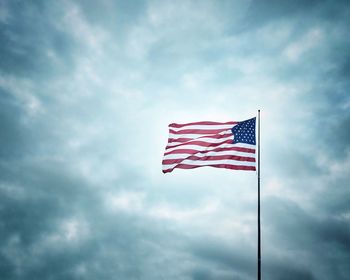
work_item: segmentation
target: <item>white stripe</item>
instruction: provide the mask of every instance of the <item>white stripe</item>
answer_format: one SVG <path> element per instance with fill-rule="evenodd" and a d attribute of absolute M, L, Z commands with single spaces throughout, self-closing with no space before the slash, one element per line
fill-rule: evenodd
<path fill-rule="evenodd" d="M 232 160 L 187 160 L 182 161 L 184 162 L 168 165 L 162 165 L 163 170 L 171 169 L 175 167 L 176 165 L 180 164 L 184 164 L 200 166 L 204 166 L 214 164 L 226 164 L 242 166 L 256 166 L 255 162 L 251 162 Z"/>
<path fill-rule="evenodd" d="M 213 151 L 209 151 L 205 153 L 185 154 L 173 154 L 165 155 L 163 158 L 163 160 L 174 159 L 183 159 L 192 156 L 203 157 L 210 156 L 214 156 L 229 155 L 246 157 L 255 158 L 255 154 L 251 153 L 240 152 L 236 151 L 223 151 L 217 152 Z"/>
<path fill-rule="evenodd" d="M 173 148 L 166 149 L 165 151 L 166 153 L 169 152 L 179 149 L 191 149 L 199 151 L 203 151 L 208 150 L 208 151 L 219 148 L 230 148 L 234 147 L 245 148 L 255 149 L 255 145 L 241 143 L 235 144 L 226 143 L 218 146 L 212 147 L 205 147 L 197 145 L 185 145 Z"/>
<path fill-rule="evenodd" d="M 169 129 L 171 129 L 175 131 L 183 130 L 188 129 L 202 129 L 206 130 L 223 129 L 231 129 L 237 124 L 223 124 L 221 125 L 187 125 L 180 128 L 177 128 L 169 126 Z"/>
<path fill-rule="evenodd" d="M 217 135 L 230 134 L 232 135 L 232 131 L 229 129 L 230 130 L 226 130 L 219 133 L 215 133 L 197 134 L 179 134 L 169 133 L 169 139 L 173 139 L 186 138 L 196 139 L 200 137 L 213 135 Z"/>
<path fill-rule="evenodd" d="M 190 145 L 190 141 L 201 141 L 209 143 L 219 143 L 228 140 L 232 139 L 233 141 L 233 136 L 232 134 L 228 136 L 228 137 L 216 139 L 217 138 L 211 138 L 205 137 L 197 139 L 195 139 L 185 142 L 173 142 L 168 144 L 168 147 L 174 146 L 176 145 L 189 143 Z"/>
<path fill-rule="evenodd" d="M 211 150 L 216 148 L 227 147 L 234 147 L 233 144 L 226 143 L 228 144 L 222 144 L 218 146 L 212 147 L 205 147 L 197 145 L 191 145 L 191 143 L 181 146 L 172 148 L 165 149 L 166 153 L 169 152 L 180 149 L 191 149 L 199 151 Z M 229 146 L 224 146 L 227 145 Z"/>

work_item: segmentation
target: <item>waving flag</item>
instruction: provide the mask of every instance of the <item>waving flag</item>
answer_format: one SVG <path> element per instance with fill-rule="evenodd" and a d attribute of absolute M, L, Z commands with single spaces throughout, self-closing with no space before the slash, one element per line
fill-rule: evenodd
<path fill-rule="evenodd" d="M 206 166 L 239 170 L 247 170 L 256 171 L 255 153 L 256 149 L 255 132 L 256 117 L 242 122 L 210 122 L 206 121 L 181 124 L 173 123 L 169 125 L 169 137 L 162 163 L 162 170 L 164 174 L 172 171 L 176 168 L 189 169 Z"/>

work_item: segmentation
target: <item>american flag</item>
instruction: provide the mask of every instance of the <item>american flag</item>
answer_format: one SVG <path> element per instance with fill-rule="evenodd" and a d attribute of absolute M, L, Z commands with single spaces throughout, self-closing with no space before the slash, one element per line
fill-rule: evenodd
<path fill-rule="evenodd" d="M 256 148 L 255 133 L 256 117 L 251 119 L 239 122 L 232 121 L 228 122 L 215 122 L 205 121 L 182 124 L 173 123 L 169 125 L 169 136 L 162 163 L 162 169 L 163 173 L 167 173 L 171 172 L 176 168 L 185 169 L 189 169 L 206 166 L 239 170 L 247 170 L 256 171 L 256 165 L 255 154 Z"/>

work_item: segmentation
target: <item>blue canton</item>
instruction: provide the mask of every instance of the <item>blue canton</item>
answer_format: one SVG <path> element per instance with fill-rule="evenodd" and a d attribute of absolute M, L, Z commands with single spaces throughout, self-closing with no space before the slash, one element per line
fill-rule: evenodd
<path fill-rule="evenodd" d="M 255 145 L 256 144 L 255 135 L 255 128 L 256 118 L 253 118 L 248 120 L 240 122 L 231 129 L 232 132 L 234 136 L 233 142 L 232 143 L 234 144 L 239 143 L 243 143 Z"/>

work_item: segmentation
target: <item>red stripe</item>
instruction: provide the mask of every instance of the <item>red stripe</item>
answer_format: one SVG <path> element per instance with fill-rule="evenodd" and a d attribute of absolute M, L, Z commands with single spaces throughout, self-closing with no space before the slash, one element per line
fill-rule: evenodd
<path fill-rule="evenodd" d="M 239 122 L 216 122 L 206 121 L 203 121 L 199 122 L 195 122 L 183 124 L 177 124 L 175 123 L 169 124 L 169 127 L 179 128 L 191 125 L 227 125 L 231 124 L 234 125 L 238 123 Z"/>
<path fill-rule="evenodd" d="M 168 139 L 168 143 L 177 142 L 184 142 L 191 141 L 195 139 L 207 138 L 214 139 L 226 138 L 227 137 L 233 136 L 233 134 L 231 133 L 225 133 L 227 134 L 223 134 L 207 135 L 194 138 L 170 138 Z"/>
<path fill-rule="evenodd" d="M 172 146 L 168 146 L 167 145 L 166 150 L 171 148 L 175 148 L 180 146 L 189 145 L 195 145 L 203 147 L 214 147 L 219 146 L 223 144 L 232 144 L 233 140 L 234 139 L 229 139 L 224 141 L 216 143 L 211 143 L 203 141 L 198 141 L 196 140 L 187 142 Z"/>
<path fill-rule="evenodd" d="M 177 149 L 173 151 L 167 152 L 164 155 L 164 156 L 170 154 L 188 154 L 205 153 L 210 152 L 229 151 L 237 151 L 242 152 L 251 153 L 255 154 L 255 149 L 240 147 L 231 147 L 229 148 L 219 148 L 208 150 L 201 151 L 193 149 Z"/>
<path fill-rule="evenodd" d="M 223 168 L 235 170 L 241 170 L 252 171 L 256 171 L 256 167 L 254 166 L 242 166 L 238 165 L 222 164 L 212 164 L 208 165 L 204 165 L 218 168 Z M 168 173 L 172 171 L 176 168 L 185 169 L 191 169 L 201 167 L 205 167 L 202 165 L 192 165 L 184 164 L 180 164 L 174 167 L 174 168 L 163 170 L 163 173 Z"/>
<path fill-rule="evenodd" d="M 223 129 L 187 129 L 176 131 L 169 129 L 169 132 L 173 134 L 201 134 L 199 135 L 206 134 L 217 134 L 231 129 L 229 128 L 225 128 Z"/>
<path fill-rule="evenodd" d="M 179 142 L 183 143 L 186 142 L 191 141 L 194 139 L 192 138 L 169 138 L 168 141 L 168 143 Z"/>
<path fill-rule="evenodd" d="M 238 156 L 232 155 L 219 155 L 217 156 L 208 156 L 202 157 L 194 156 L 190 156 L 186 158 L 178 159 L 166 159 L 162 161 L 163 166 L 164 165 L 173 164 L 179 163 L 185 160 L 198 160 L 202 161 L 209 160 L 228 160 L 226 159 L 233 160 L 251 162 L 255 162 L 255 158 L 249 157 Z"/>

